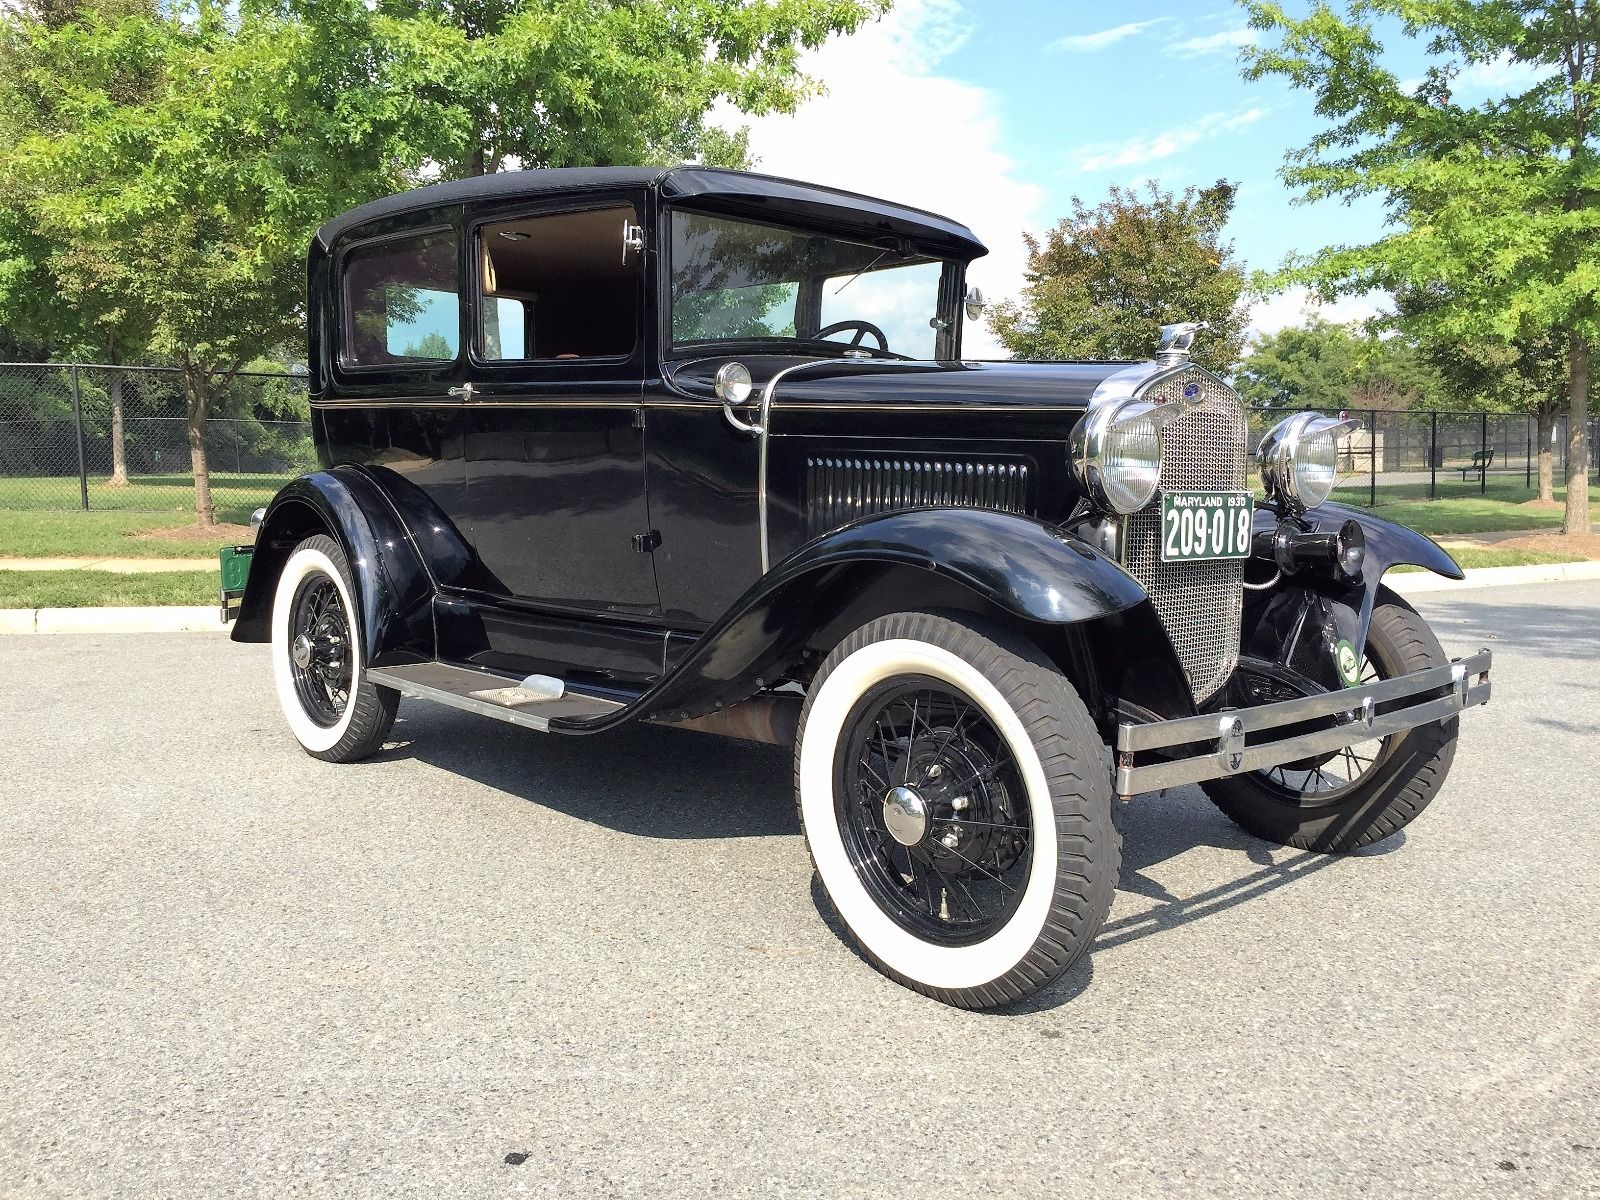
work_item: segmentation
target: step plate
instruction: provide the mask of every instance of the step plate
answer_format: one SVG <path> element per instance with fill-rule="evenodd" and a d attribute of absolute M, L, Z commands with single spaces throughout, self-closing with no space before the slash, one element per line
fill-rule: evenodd
<path fill-rule="evenodd" d="M 539 684 L 530 688 L 527 680 L 441 663 L 428 663 L 370 669 L 367 674 L 373 683 L 398 689 L 405 695 L 425 699 L 539 731 L 548 731 L 551 719 L 585 720 L 608 714 L 623 706 L 615 700 L 566 691 L 552 698 L 549 694 L 560 681 L 538 676 Z"/>

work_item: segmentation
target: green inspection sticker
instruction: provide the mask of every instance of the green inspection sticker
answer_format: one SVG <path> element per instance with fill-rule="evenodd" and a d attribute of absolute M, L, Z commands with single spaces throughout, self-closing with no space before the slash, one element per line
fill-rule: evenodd
<path fill-rule="evenodd" d="M 1335 649 L 1336 663 L 1341 679 L 1346 687 L 1354 687 L 1360 683 L 1360 661 L 1353 644 L 1347 640 L 1342 639 L 1337 642 Z"/>

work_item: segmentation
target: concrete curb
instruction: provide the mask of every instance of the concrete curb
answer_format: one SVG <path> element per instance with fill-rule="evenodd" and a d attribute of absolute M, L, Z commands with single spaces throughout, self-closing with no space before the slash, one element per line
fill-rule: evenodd
<path fill-rule="evenodd" d="M 199 606 L 167 606 L 80 608 L 0 609 L 0 634 L 224 632 L 227 628 L 220 619 L 218 607 L 214 605 Z"/>
<path fill-rule="evenodd" d="M 0 609 L 0 634 L 225 632 L 228 627 L 219 618 L 217 606 L 152 606 L 148 607 Z M 1456 589 L 1568 581 L 1600 580 L 1600 560 L 1557 564 L 1469 569 L 1463 582 L 1424 572 L 1385 575 L 1385 583 L 1398 593 L 1408 595 Z"/>
<path fill-rule="evenodd" d="M 1416 594 L 1465 588 L 1515 585 L 1550 582 L 1593 580 L 1600 579 L 1600 560 L 1550 564 L 1467 569 L 1465 580 L 1457 581 L 1428 572 L 1385 574 L 1385 584 L 1400 594 Z"/>

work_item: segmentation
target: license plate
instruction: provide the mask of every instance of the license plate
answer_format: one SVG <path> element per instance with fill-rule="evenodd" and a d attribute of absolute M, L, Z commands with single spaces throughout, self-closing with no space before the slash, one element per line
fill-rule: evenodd
<path fill-rule="evenodd" d="M 1175 491 L 1162 494 L 1162 560 L 1167 562 L 1246 558 L 1249 554 L 1252 528 L 1253 500 L 1251 493 Z"/>

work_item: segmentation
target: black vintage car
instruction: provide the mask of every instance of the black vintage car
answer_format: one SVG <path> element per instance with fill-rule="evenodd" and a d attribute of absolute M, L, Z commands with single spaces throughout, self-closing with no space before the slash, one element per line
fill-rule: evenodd
<path fill-rule="evenodd" d="M 1400 562 L 1460 578 L 1452 559 L 1424 536 L 1329 501 L 1344 422 L 1300 413 L 1275 427 L 1258 448 L 1264 501 L 1252 493 L 1245 409 L 1224 381 L 1187 361 L 1194 327 L 1173 326 L 1152 362 L 973 362 L 961 358 L 962 325 L 981 309 L 964 276 L 984 248 L 962 224 L 910 207 L 759 174 L 696 167 L 535 170 L 432 186 L 359 207 L 322 227 L 309 250 L 310 396 L 322 469 L 288 484 L 263 514 L 234 638 L 271 643 L 277 691 L 291 730 L 308 753 L 340 763 L 379 749 L 405 693 L 552 734 L 600 734 L 637 719 L 795 746 L 796 800 L 825 894 L 871 961 L 896 980 L 951 1004 L 979 1007 L 1019 1000 L 1057 976 L 1088 947 L 1110 906 L 1120 865 L 1114 799 L 1195 782 L 1245 830 L 1279 843 L 1337 853 L 1387 837 L 1417 816 L 1444 783 L 1462 709 L 1488 699 L 1489 652 L 1451 662 L 1426 624 L 1381 579 Z"/>

